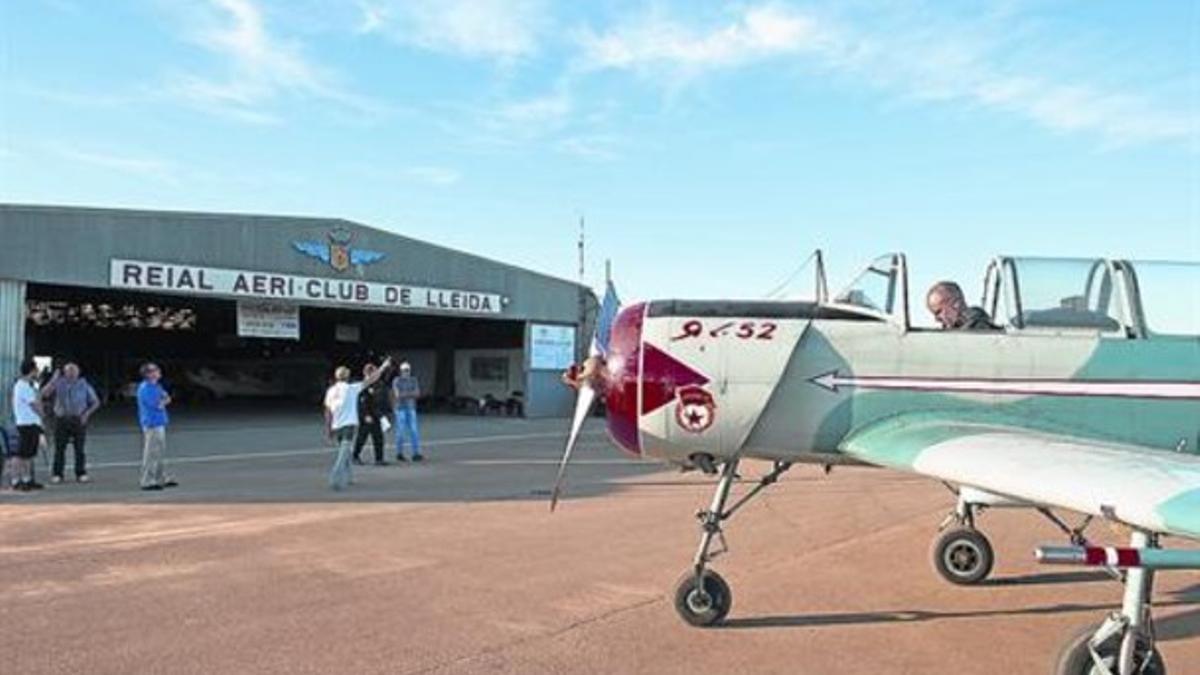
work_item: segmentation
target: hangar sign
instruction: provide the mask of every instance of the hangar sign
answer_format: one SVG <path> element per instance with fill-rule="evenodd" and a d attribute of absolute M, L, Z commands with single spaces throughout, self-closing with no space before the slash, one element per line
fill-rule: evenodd
<path fill-rule="evenodd" d="M 300 340 L 300 325 L 299 308 L 296 304 L 253 301 L 245 302 L 240 300 L 237 304 L 237 331 L 239 336 L 264 338 Z"/>
<path fill-rule="evenodd" d="M 575 362 L 575 328 L 571 326 L 532 324 L 530 328 L 530 368 L 534 370 L 560 370 L 568 368 Z"/>
<path fill-rule="evenodd" d="M 349 305 L 367 308 L 392 308 L 475 314 L 500 314 L 508 300 L 496 293 L 350 280 L 331 279 L 284 274 L 118 259 L 111 259 L 110 264 L 110 286 L 118 288 L 175 293 L 261 299 L 278 301 Z"/>

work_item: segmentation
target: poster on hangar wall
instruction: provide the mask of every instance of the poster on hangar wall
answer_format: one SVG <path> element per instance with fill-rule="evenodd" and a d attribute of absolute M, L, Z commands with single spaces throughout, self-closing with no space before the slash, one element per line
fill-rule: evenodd
<path fill-rule="evenodd" d="M 237 332 L 240 337 L 247 337 L 298 340 L 300 339 L 299 305 L 284 303 L 238 301 L 237 306 Z"/>
<path fill-rule="evenodd" d="M 575 359 L 576 334 L 573 326 L 534 324 L 530 325 L 530 368 L 534 370 L 564 370 L 572 365 Z"/>

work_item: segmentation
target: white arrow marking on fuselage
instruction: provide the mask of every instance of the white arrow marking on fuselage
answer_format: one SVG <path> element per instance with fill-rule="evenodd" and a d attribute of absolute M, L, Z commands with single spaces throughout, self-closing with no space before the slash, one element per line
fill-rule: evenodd
<path fill-rule="evenodd" d="M 1171 381 L 1065 380 L 1007 378 L 986 379 L 978 378 L 909 377 L 887 376 L 842 376 L 835 370 L 810 379 L 812 383 L 834 392 L 841 387 L 868 389 L 991 394 L 1021 396 L 1077 396 L 1176 399 L 1200 399 L 1200 382 Z"/>

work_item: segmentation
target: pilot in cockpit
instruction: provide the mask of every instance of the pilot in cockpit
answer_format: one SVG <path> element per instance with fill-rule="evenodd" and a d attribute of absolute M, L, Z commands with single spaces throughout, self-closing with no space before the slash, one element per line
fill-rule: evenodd
<path fill-rule="evenodd" d="M 997 326 L 992 323 L 991 318 L 985 310 L 979 307 L 968 306 L 961 288 L 955 281 L 940 281 L 932 286 L 927 295 L 927 307 L 943 329 L 973 331 L 998 330 Z"/>

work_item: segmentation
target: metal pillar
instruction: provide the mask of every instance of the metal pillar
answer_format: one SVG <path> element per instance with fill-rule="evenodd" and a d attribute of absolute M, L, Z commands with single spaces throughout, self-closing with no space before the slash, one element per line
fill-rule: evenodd
<path fill-rule="evenodd" d="M 11 395 L 12 385 L 19 373 L 19 363 L 25 358 L 26 326 L 26 299 L 27 287 L 24 281 L 0 279 L 0 406 L 0 420 L 11 420 Z"/>

